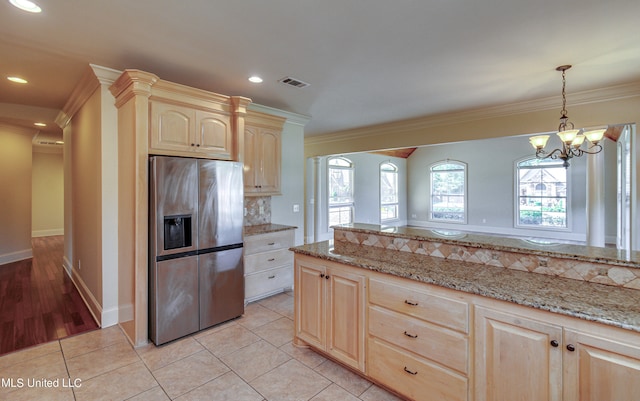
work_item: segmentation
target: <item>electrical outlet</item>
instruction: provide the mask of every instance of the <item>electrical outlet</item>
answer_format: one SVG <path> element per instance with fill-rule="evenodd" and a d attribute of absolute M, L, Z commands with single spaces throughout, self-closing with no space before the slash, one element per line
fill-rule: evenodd
<path fill-rule="evenodd" d="M 78 270 L 81 270 L 81 260 L 78 260 Z"/>
<path fill-rule="evenodd" d="M 294 204 L 293 207 L 293 211 L 294 213 L 298 213 L 300 210 L 300 205 L 298 204 Z"/>
<path fill-rule="evenodd" d="M 261 205 L 259 207 L 259 214 L 262 215 L 264 214 L 264 207 L 265 206 Z"/>

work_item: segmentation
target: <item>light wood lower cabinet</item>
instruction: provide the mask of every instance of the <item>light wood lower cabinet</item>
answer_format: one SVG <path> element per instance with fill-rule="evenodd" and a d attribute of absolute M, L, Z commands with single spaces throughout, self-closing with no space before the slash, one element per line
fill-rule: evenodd
<path fill-rule="evenodd" d="M 475 401 L 517 400 L 538 401 L 600 401 L 604 400 L 627 401 L 636 401 L 640 399 L 640 346 L 638 334 L 608 326 L 567 318 L 551 313 L 513 305 L 500 305 L 499 310 L 477 306 L 475 314 Z"/>
<path fill-rule="evenodd" d="M 295 331 L 296 338 L 356 369 L 364 376 L 411 400 L 497 401 L 640 401 L 640 333 L 515 304 L 444 288 L 303 255 L 295 254 Z M 366 367 L 364 347 L 366 343 Z"/>
<path fill-rule="evenodd" d="M 363 275 L 353 273 L 353 269 L 345 268 L 338 264 L 304 256 L 296 255 L 294 292 L 296 300 L 295 307 L 295 333 L 297 338 L 329 355 L 337 360 L 362 372 L 365 372 L 365 329 L 364 325 L 365 279 Z"/>
<path fill-rule="evenodd" d="M 589 334 L 579 331 L 566 329 L 564 335 L 565 344 L 564 359 L 565 378 L 564 389 L 564 400 L 571 401 L 599 401 L 604 400 L 627 401 L 635 401 L 640 400 L 640 343 L 637 338 L 632 343 L 625 340 L 617 340 L 605 331 L 596 335 Z"/>
<path fill-rule="evenodd" d="M 476 306 L 475 315 L 476 354 L 475 381 L 475 401 L 528 400 L 526 401 L 562 401 L 562 327 L 543 323 L 518 316 Z"/>

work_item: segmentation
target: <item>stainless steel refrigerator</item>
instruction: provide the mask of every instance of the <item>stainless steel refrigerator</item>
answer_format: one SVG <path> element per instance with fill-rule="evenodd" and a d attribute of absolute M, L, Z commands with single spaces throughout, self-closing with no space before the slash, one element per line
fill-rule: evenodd
<path fill-rule="evenodd" d="M 159 345 L 242 315 L 244 311 L 243 226 L 243 172 L 241 163 L 201 159 L 160 156 L 150 157 L 149 274 L 150 339 Z"/>

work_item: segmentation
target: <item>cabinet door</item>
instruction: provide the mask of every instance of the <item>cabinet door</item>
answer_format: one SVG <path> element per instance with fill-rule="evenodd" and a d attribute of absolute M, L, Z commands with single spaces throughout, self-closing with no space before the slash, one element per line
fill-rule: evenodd
<path fill-rule="evenodd" d="M 475 401 L 518 401 L 558 401 L 562 399 L 562 331 L 560 327 L 481 307 L 476 307 L 475 331 L 476 335 L 475 360 Z"/>
<path fill-rule="evenodd" d="M 260 147 L 258 152 L 261 163 L 259 171 L 259 181 L 260 191 L 263 193 L 278 194 L 281 190 L 280 180 L 281 176 L 281 133 L 273 130 L 262 130 L 260 134 Z"/>
<path fill-rule="evenodd" d="M 228 116 L 222 114 L 218 114 L 210 112 L 198 111 L 196 114 L 197 123 L 196 140 L 197 151 L 201 153 L 223 159 L 231 159 L 231 154 L 233 145 L 232 140 L 232 133 L 230 120 Z"/>
<path fill-rule="evenodd" d="M 258 176 L 259 162 L 258 156 L 256 152 L 258 148 L 258 143 L 259 129 L 255 127 L 250 127 L 245 127 L 244 142 L 244 183 L 245 193 L 258 193 L 260 192 L 257 179 Z"/>
<path fill-rule="evenodd" d="M 359 275 L 328 268 L 325 278 L 328 286 L 327 291 L 327 352 L 346 364 L 364 372 L 364 344 L 365 340 L 364 321 L 364 277 Z"/>
<path fill-rule="evenodd" d="M 567 347 L 564 351 L 565 375 L 565 393 L 564 400 L 571 401 L 600 401 L 604 400 L 627 401 L 637 401 L 640 397 L 640 344 L 633 345 L 605 338 L 565 329 L 565 343 Z"/>
<path fill-rule="evenodd" d="M 307 263 L 306 261 L 296 261 L 295 274 L 295 282 L 294 287 L 296 300 L 295 323 L 296 336 L 307 343 L 320 349 L 325 349 L 325 320 L 324 301 L 325 295 L 324 291 L 325 287 L 324 283 L 326 275 L 324 266 Z"/>
<path fill-rule="evenodd" d="M 155 101 L 151 101 L 151 120 L 150 147 L 154 150 L 166 150 L 180 152 L 192 152 L 195 147 L 195 138 L 192 136 L 195 128 L 195 111 L 189 108 Z"/>

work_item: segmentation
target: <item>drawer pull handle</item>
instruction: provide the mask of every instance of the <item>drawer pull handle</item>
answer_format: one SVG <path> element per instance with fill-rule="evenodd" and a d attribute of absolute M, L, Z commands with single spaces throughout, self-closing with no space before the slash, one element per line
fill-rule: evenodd
<path fill-rule="evenodd" d="M 574 352 L 576 348 L 575 347 L 573 344 L 568 344 L 566 347 L 568 351 L 573 352 Z"/>
<path fill-rule="evenodd" d="M 417 371 L 413 371 L 409 370 L 405 365 L 404 370 L 404 371 L 412 375 L 417 375 L 418 372 Z"/>
<path fill-rule="evenodd" d="M 551 340 L 550 345 L 553 347 L 557 347 L 559 346 L 559 342 L 556 340 Z"/>
<path fill-rule="evenodd" d="M 268 279 L 273 279 L 277 276 L 274 275 L 270 275 L 272 276 L 268 276 Z"/>
<path fill-rule="evenodd" d="M 418 337 L 417 333 L 416 335 L 413 335 L 409 333 L 406 331 L 404 331 L 404 335 L 411 338 L 415 338 L 414 339 Z"/>
<path fill-rule="evenodd" d="M 268 243 L 269 246 L 271 246 L 275 245 L 275 242 L 272 242 Z"/>
<path fill-rule="evenodd" d="M 405 300 L 404 303 L 409 305 L 412 306 L 417 306 L 418 304 L 416 301 L 415 303 L 408 300 Z"/>
<path fill-rule="evenodd" d="M 270 262 L 275 261 L 275 258 L 271 258 L 267 260 Z"/>

